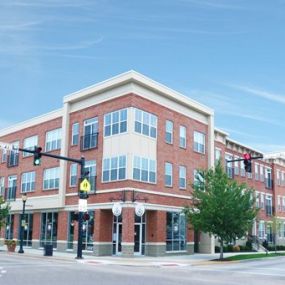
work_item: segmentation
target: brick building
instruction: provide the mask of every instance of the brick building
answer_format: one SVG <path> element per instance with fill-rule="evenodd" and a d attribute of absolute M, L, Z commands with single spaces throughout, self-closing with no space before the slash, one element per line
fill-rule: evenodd
<path fill-rule="evenodd" d="M 212 167 L 218 158 L 241 157 L 244 152 L 261 153 L 229 139 L 228 134 L 214 128 L 214 111 L 134 71 L 131 71 L 64 97 L 62 109 L 32 119 L 0 131 L 0 141 L 13 144 L 19 147 L 32 149 L 36 145 L 41 146 L 45 152 L 76 158 L 85 157 L 91 190 L 88 200 L 88 212 L 91 218 L 83 223 L 83 247 L 85 251 L 97 255 L 162 255 L 176 253 L 194 253 L 194 244 L 200 252 L 211 252 L 214 248 L 214 240 L 206 234 L 196 235 L 186 224 L 185 217 L 181 212 L 184 206 L 191 205 L 190 182 L 194 180 L 195 169 Z M 2 151 L 0 165 L 0 192 L 9 201 L 12 207 L 7 226 L 2 233 L 1 238 L 18 238 L 19 234 L 22 205 L 21 194 L 27 193 L 24 239 L 25 246 L 40 248 L 47 242 L 52 242 L 54 247 L 61 251 L 76 251 L 77 239 L 77 223 L 75 219 L 78 208 L 78 182 L 80 170 L 77 164 L 51 158 L 43 157 L 40 166 L 33 166 L 33 157 L 26 153 L 9 152 Z M 282 156 L 272 155 L 265 160 L 260 160 L 254 164 L 252 178 L 245 173 L 242 164 L 227 165 L 228 174 L 233 178 L 247 182 L 257 190 L 257 201 L 262 209 L 253 229 L 253 234 L 268 239 L 272 236 L 270 228 L 274 208 L 280 218 L 285 219 L 285 165 Z M 284 224 L 278 241 L 284 242 Z"/>

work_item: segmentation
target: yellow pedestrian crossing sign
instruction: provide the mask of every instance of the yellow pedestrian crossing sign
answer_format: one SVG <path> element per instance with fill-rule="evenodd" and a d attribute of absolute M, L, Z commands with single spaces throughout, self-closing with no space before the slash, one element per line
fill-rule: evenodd
<path fill-rule="evenodd" d="M 85 178 L 80 184 L 80 191 L 86 192 L 90 192 L 91 188 L 90 182 Z"/>

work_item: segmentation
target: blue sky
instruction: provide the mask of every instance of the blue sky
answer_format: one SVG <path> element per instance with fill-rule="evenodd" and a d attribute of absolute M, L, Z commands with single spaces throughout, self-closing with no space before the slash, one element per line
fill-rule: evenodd
<path fill-rule="evenodd" d="M 0 129 L 61 107 L 63 96 L 123 72 L 133 69 L 190 97 L 215 109 L 215 126 L 230 133 L 232 139 L 236 140 L 265 152 L 285 150 L 285 82 L 284 78 L 285 62 L 285 0 L 113 0 L 10 0 L 0 2 L 0 92 L 1 96 Z"/>

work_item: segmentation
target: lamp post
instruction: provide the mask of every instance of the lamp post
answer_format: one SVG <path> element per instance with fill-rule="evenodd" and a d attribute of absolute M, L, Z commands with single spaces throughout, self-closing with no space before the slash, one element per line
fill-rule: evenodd
<path fill-rule="evenodd" d="M 20 236 L 20 248 L 18 252 L 19 253 L 24 253 L 23 246 L 24 227 L 25 225 L 24 226 L 25 220 L 25 204 L 27 200 L 27 196 L 28 195 L 24 194 L 23 193 L 22 198 L 23 205 L 21 219 Z"/>

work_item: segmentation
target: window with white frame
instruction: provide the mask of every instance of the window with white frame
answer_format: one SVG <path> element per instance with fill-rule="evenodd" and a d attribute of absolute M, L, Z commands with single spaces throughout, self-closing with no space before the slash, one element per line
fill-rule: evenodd
<path fill-rule="evenodd" d="M 1 161 L 2 163 L 7 161 L 7 150 L 6 149 L 2 149 Z"/>
<path fill-rule="evenodd" d="M 262 165 L 260 165 L 260 181 L 263 182 L 264 182 L 264 166 Z"/>
<path fill-rule="evenodd" d="M 258 236 L 260 239 L 264 239 L 265 237 L 265 226 L 264 221 L 260 221 L 258 227 Z"/>
<path fill-rule="evenodd" d="M 256 208 L 260 208 L 260 195 L 257 191 L 255 194 L 256 198 L 256 205 L 255 203 Z"/>
<path fill-rule="evenodd" d="M 259 168 L 259 164 L 255 163 L 254 165 L 255 173 L 255 180 L 259 180 L 259 170 L 258 172 Z"/>
<path fill-rule="evenodd" d="M 166 162 L 165 165 L 165 186 L 170 187 L 172 187 L 172 182 L 173 172 L 173 168 L 172 163 Z"/>
<path fill-rule="evenodd" d="M 239 161 L 235 161 L 234 164 L 234 173 L 235 175 L 239 175 L 239 171 L 240 167 L 239 166 L 240 162 Z M 235 156 L 234 157 L 235 160 L 239 159 L 239 157 Z"/>
<path fill-rule="evenodd" d="M 281 184 L 281 172 L 278 168 L 276 174 L 277 181 L 277 185 L 280 186 Z"/>
<path fill-rule="evenodd" d="M 205 134 L 202 133 L 197 131 L 194 131 L 194 151 L 204 154 L 205 152 Z"/>
<path fill-rule="evenodd" d="M 171 144 L 173 143 L 173 122 L 168 120 L 166 120 L 165 127 L 165 139 L 166 143 Z"/>
<path fill-rule="evenodd" d="M 57 189 L 59 188 L 59 184 L 60 168 L 58 167 L 56 167 L 54 168 L 45 169 L 44 171 L 43 188 L 45 190 L 53 189 Z"/>
<path fill-rule="evenodd" d="M 127 109 L 120 109 L 122 110 L 117 110 L 115 111 L 104 115 L 104 135 L 105 137 L 114 135 L 127 132 Z"/>
<path fill-rule="evenodd" d="M 285 184 L 285 172 L 282 171 L 281 174 L 281 185 L 284 186 Z"/>
<path fill-rule="evenodd" d="M 79 141 L 79 123 L 75 122 L 77 123 L 73 123 L 72 126 L 72 138 L 71 145 L 78 145 Z"/>
<path fill-rule="evenodd" d="M 123 156 L 119 156 L 110 158 L 104 158 L 103 161 L 103 176 L 102 178 L 103 182 L 109 182 L 118 180 L 122 180 L 126 179 L 126 155 L 121 155 Z"/>
<path fill-rule="evenodd" d="M 265 196 L 264 198 L 264 193 L 261 193 L 260 196 L 260 208 L 263 209 L 264 209 L 264 202 Z"/>
<path fill-rule="evenodd" d="M 0 177 L 0 196 L 4 196 L 5 186 L 5 177 Z"/>
<path fill-rule="evenodd" d="M 77 163 L 74 163 L 70 165 L 70 178 L 69 183 L 70 187 L 73 187 L 77 185 Z"/>
<path fill-rule="evenodd" d="M 182 148 L 186 148 L 186 127 L 184 126 L 180 126 L 180 130 L 179 134 L 180 132 L 179 136 L 180 136 L 179 142 L 179 146 Z"/>
<path fill-rule="evenodd" d="M 245 167 L 243 161 L 241 161 L 240 166 L 240 175 L 243 177 L 245 177 Z"/>
<path fill-rule="evenodd" d="M 184 166 L 179 166 L 179 188 L 182 189 L 186 189 L 186 167 Z"/>
<path fill-rule="evenodd" d="M 221 161 L 221 149 L 217 148 L 215 148 L 215 164 L 217 164 L 220 159 Z"/>
<path fill-rule="evenodd" d="M 266 200 L 265 198 L 266 206 L 265 204 L 266 208 L 266 214 L 270 216 L 272 215 L 272 196 L 266 195 Z"/>
<path fill-rule="evenodd" d="M 136 180 L 144 182 L 152 183 L 156 183 L 156 161 L 150 159 L 137 156 L 134 156 L 133 165 L 133 179 Z"/>
<path fill-rule="evenodd" d="M 46 138 L 45 151 L 50 151 L 58 149 L 62 148 L 61 147 L 61 142 L 62 130 L 63 129 L 59 128 L 54 130 L 46 132 Z"/>
<path fill-rule="evenodd" d="M 90 160 L 85 162 L 85 170 L 87 174 L 86 178 L 87 178 L 90 183 L 91 189 L 92 190 L 89 190 L 94 192 L 96 189 L 96 175 L 97 171 L 96 160 Z"/>
<path fill-rule="evenodd" d="M 26 172 L 22 174 L 21 179 L 21 193 L 26 193 L 31 192 L 35 190 L 35 171 L 31 171 L 33 172 Z"/>
<path fill-rule="evenodd" d="M 282 209 L 281 200 L 281 196 L 278 196 L 277 199 L 278 211 L 281 211 Z"/>
<path fill-rule="evenodd" d="M 36 135 L 37 136 L 32 136 L 24 139 L 23 146 L 24 149 L 33 150 L 34 150 L 35 146 L 38 146 L 38 136 Z M 26 157 L 34 155 L 32 153 L 24 152 L 23 153 L 23 157 Z"/>
<path fill-rule="evenodd" d="M 285 198 L 283 195 L 282 200 L 282 209 L 284 213 L 285 211 Z"/>
<path fill-rule="evenodd" d="M 152 137 L 152 138 L 156 138 L 157 136 L 157 116 L 156 116 L 152 114 L 141 110 L 136 108 L 134 108 L 135 116 L 135 124 L 134 129 L 137 133 Z"/>

